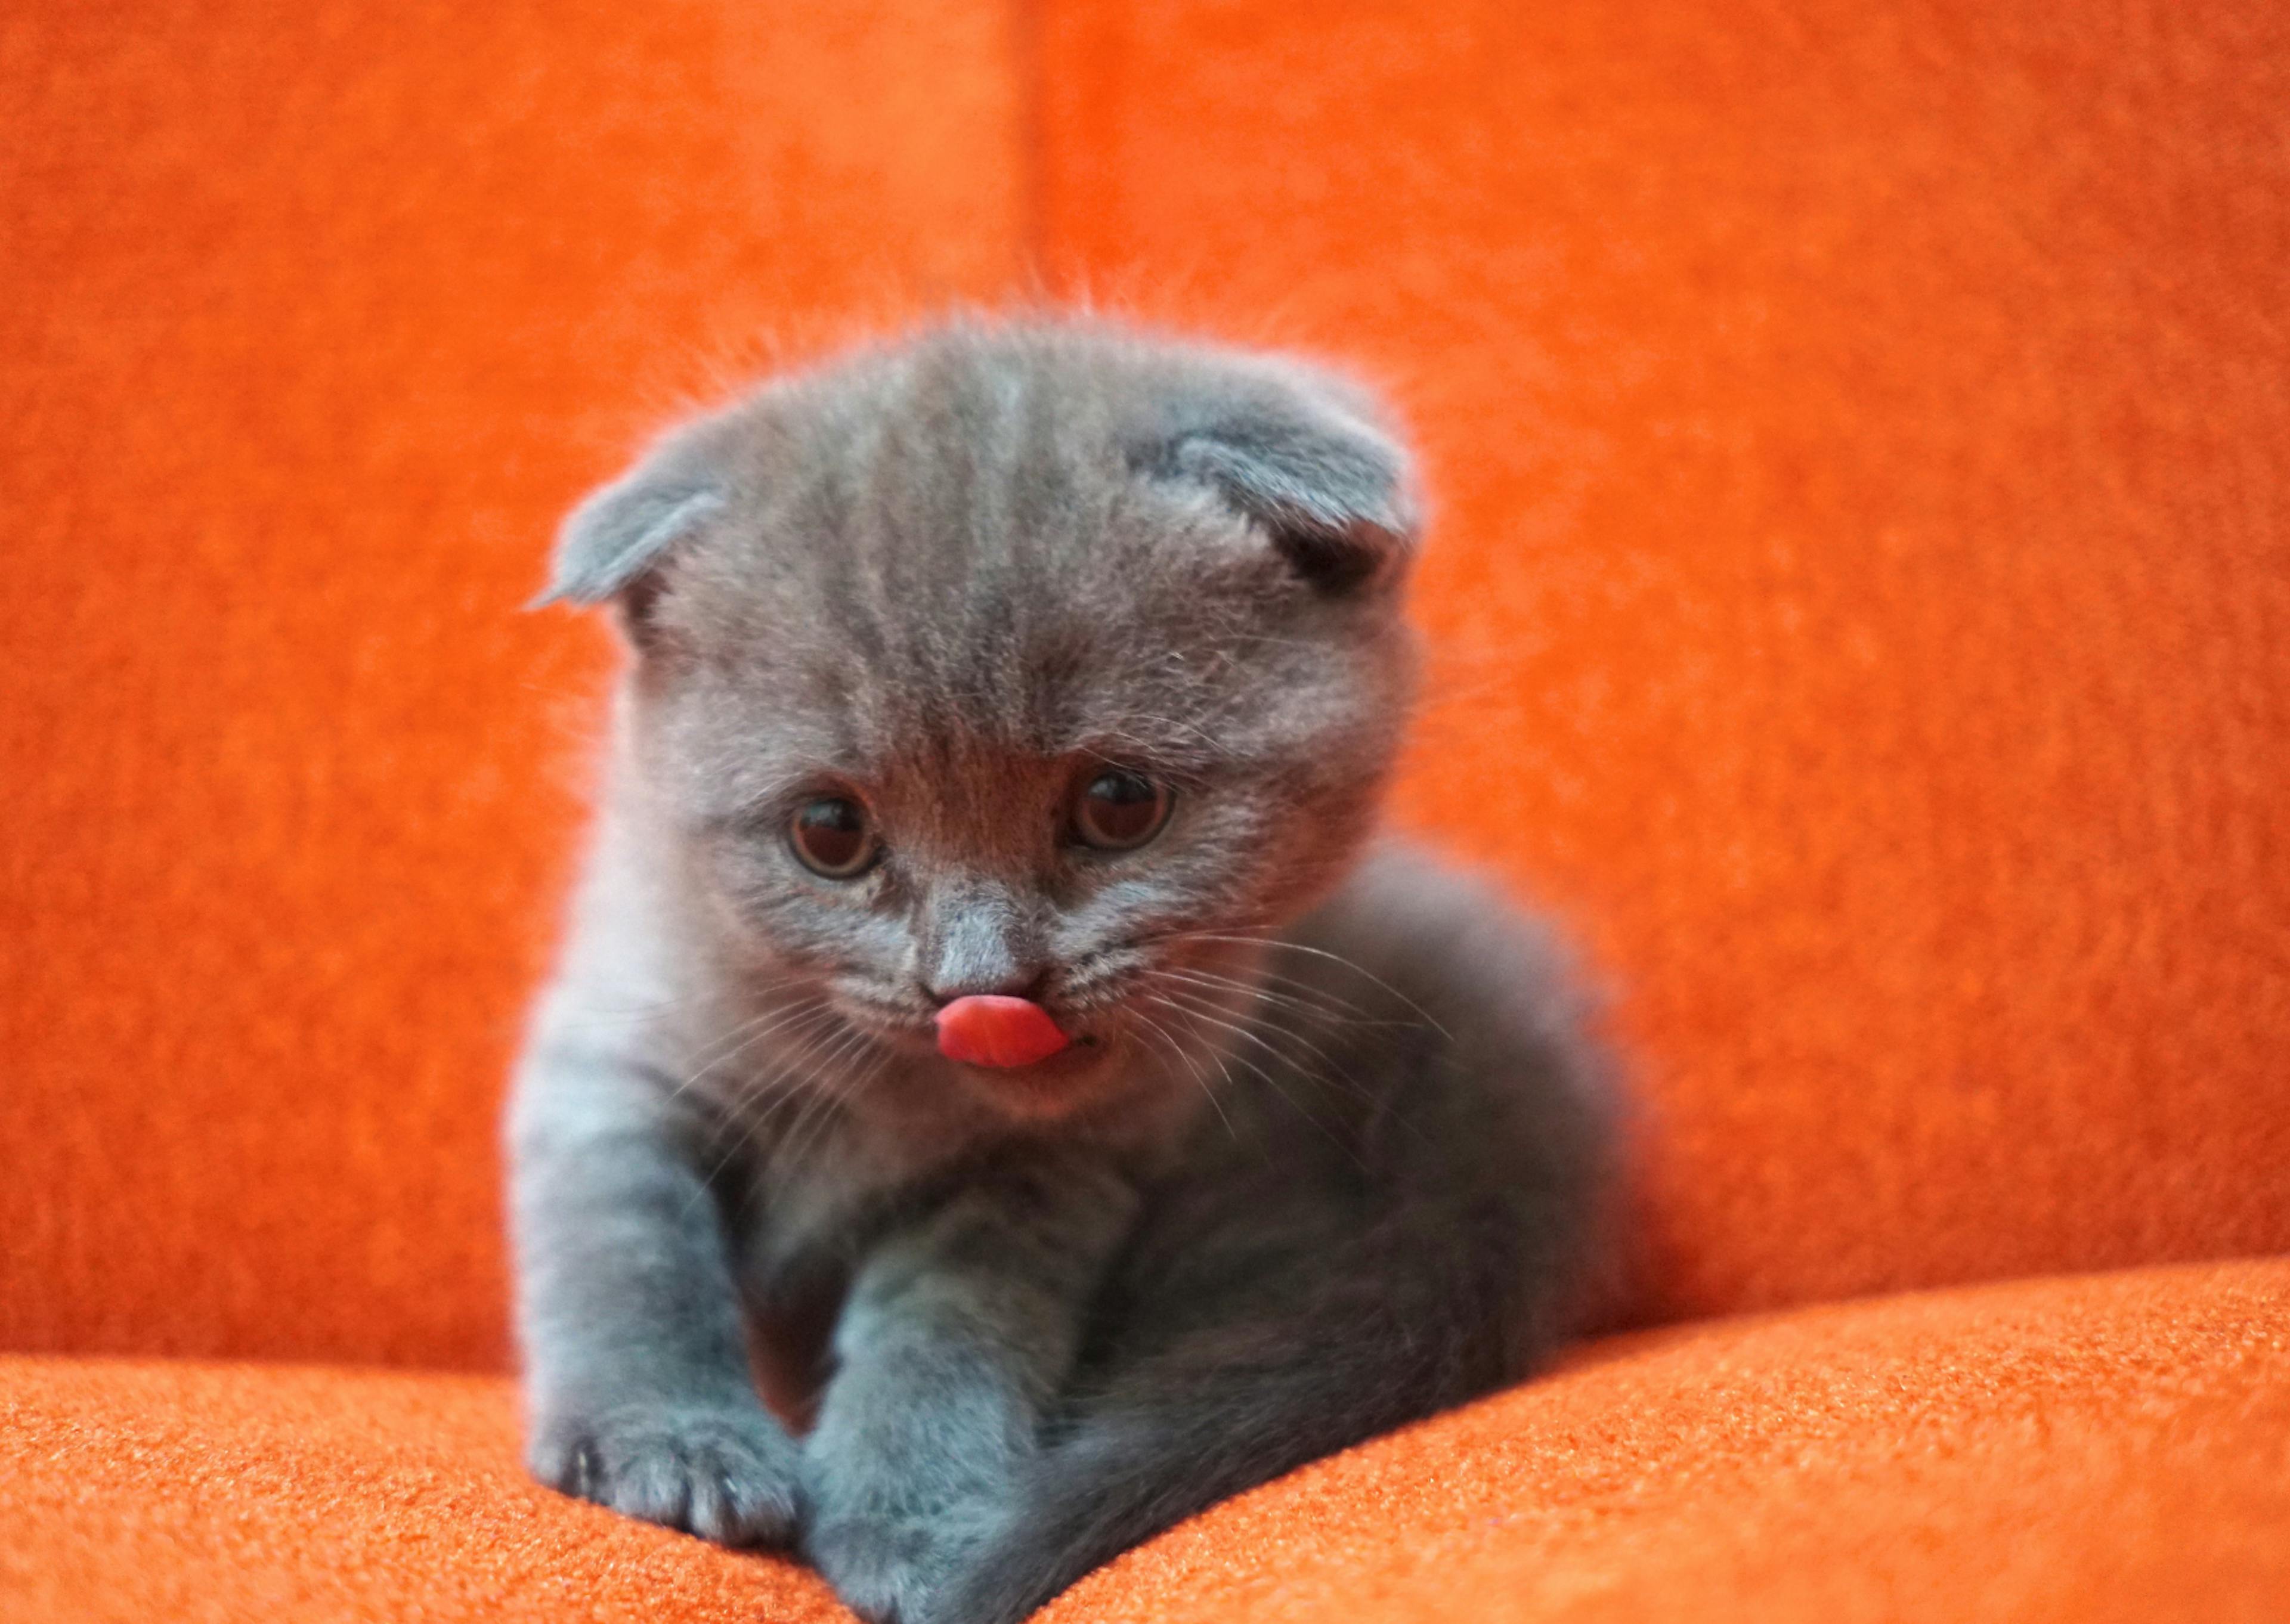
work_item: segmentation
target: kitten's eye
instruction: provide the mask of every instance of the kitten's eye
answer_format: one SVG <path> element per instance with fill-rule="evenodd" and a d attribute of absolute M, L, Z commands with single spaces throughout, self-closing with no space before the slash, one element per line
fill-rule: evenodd
<path fill-rule="evenodd" d="M 1172 809 L 1173 796 L 1168 788 L 1155 780 L 1125 768 L 1102 771 L 1085 783 L 1076 801 L 1072 815 L 1073 835 L 1080 844 L 1100 851 L 1117 852 L 1136 849 L 1150 841 L 1164 828 Z"/>
<path fill-rule="evenodd" d="M 822 796 L 808 802 L 795 813 L 789 828 L 789 845 L 800 861 L 813 872 L 831 879 L 852 879 L 873 866 L 880 849 L 864 809 L 853 800 L 840 796 Z"/>

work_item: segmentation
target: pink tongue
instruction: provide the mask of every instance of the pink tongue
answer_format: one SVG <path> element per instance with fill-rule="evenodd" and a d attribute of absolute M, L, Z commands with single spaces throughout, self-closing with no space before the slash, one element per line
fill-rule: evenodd
<path fill-rule="evenodd" d="M 939 1049 L 945 1057 L 961 1062 L 1000 1068 L 1022 1067 L 1047 1058 L 1067 1047 L 1069 1040 L 1043 1007 L 1029 1000 L 1004 996 L 969 996 L 952 1000 L 935 1017 Z"/>

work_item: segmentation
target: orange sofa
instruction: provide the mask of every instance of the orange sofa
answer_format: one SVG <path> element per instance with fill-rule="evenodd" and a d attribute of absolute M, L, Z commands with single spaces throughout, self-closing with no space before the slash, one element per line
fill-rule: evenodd
<path fill-rule="evenodd" d="M 1418 428 L 1437 507 L 1418 602 L 1435 689 L 1394 814 L 1550 900 L 1589 941 L 1642 1095 L 1631 1323 L 1541 1381 L 1325 1463 L 1212 1512 L 1082 1583 L 1048 1616 L 1084 1621 L 2290 1618 L 2290 10 L 2223 0 L 1507 4 L 1487 0 L 856 0 L 847 6 L 126 4 L 19 5 L 0 31 L 0 1617 L 9 1620 L 841 1618 L 813 1578 L 542 1493 L 517 1470 L 493 1127 L 503 1073 L 568 869 L 608 644 L 572 617 L 522 615 L 554 517 L 679 404 L 858 330 L 958 300 L 1081 296 L 1196 328 L 1335 351 L 1385 381 Z"/>

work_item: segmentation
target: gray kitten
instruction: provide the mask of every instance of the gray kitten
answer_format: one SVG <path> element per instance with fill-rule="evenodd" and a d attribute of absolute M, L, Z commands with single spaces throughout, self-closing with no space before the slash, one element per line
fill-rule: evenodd
<path fill-rule="evenodd" d="M 614 604 L 632 649 L 598 839 L 559 975 L 539 1005 L 509 1117 L 532 1469 L 565 1492 L 732 1544 L 794 1540 L 865 1618 L 913 1624 L 1009 1624 L 1127 1545 L 1310 1459 L 1520 1378 L 1562 1337 L 1591 1271 L 1613 1153 L 1602 1068 L 1542 940 L 1493 896 L 1370 838 L 1408 703 L 1413 652 L 1397 605 L 1415 528 L 1403 453 L 1353 387 L 1293 363 L 1070 323 L 961 323 L 788 379 L 676 431 L 566 523 L 550 597 Z M 758 1398 L 759 1380 L 809 1425 L 793 1431 Z"/>

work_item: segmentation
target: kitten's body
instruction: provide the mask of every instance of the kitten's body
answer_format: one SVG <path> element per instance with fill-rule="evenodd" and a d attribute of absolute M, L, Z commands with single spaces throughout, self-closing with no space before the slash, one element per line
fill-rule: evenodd
<path fill-rule="evenodd" d="M 874 1619 L 1004 1624 L 1125 1545 L 1227 1493 L 1525 1373 L 1561 1335 L 1590 1262 L 1609 1148 L 1597 1067 L 1548 953 L 1497 901 L 1390 847 L 1360 857 L 1405 712 L 1411 651 L 1395 604 L 1412 529 L 1399 454 L 1342 386 L 1281 363 L 1053 326 L 949 329 L 786 384 L 683 431 L 574 516 L 558 561 L 561 596 L 620 598 L 636 649 L 599 842 L 561 975 L 539 1012 L 511 1116 L 522 1310 L 538 1474 L 624 1510 L 737 1542 L 797 1536 L 849 1601 Z M 1074 1041 L 1061 1055 L 1005 1071 L 948 1061 L 929 1036 L 937 1005 L 980 992 L 1035 1000 Z M 1083 849 L 1066 827 L 1077 784 L 1109 761 L 1175 790 L 1165 828 L 1133 851 Z M 830 793 L 867 812 L 874 865 L 839 883 L 805 869 L 787 841 L 789 814 Z M 795 1404 L 815 1386 L 816 1421 L 799 1443 L 757 1400 L 749 1355 Z"/>

